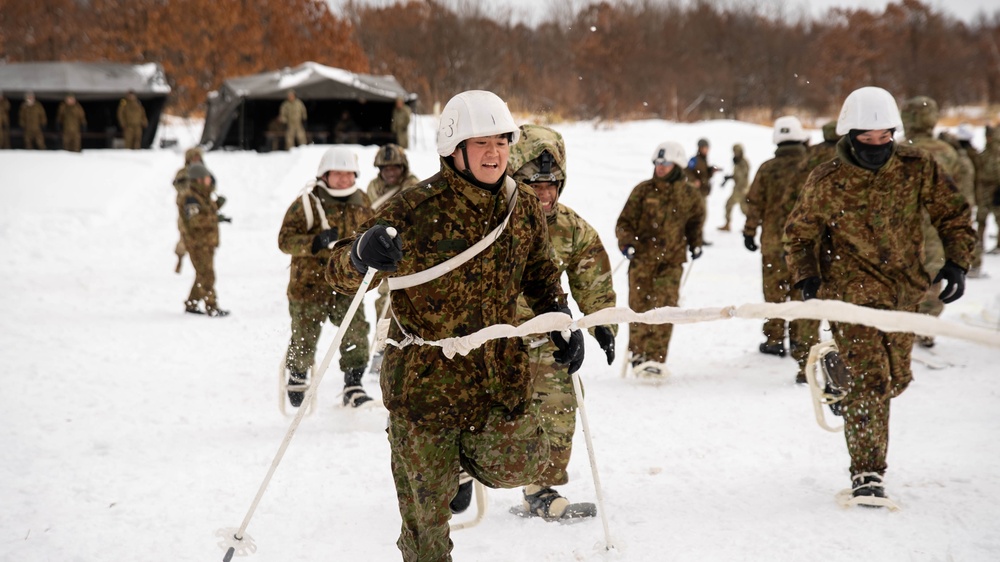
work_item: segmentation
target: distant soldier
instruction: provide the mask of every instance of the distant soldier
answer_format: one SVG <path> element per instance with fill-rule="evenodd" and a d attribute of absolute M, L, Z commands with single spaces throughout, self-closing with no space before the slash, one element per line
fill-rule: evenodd
<path fill-rule="evenodd" d="M 992 214 L 998 227 L 1000 227 L 1000 125 L 986 127 L 986 144 L 984 150 L 978 156 L 979 164 L 978 168 L 979 174 L 977 188 L 977 203 L 976 220 L 979 246 L 981 251 L 985 251 L 986 243 L 986 232 L 989 216 Z M 987 253 L 991 254 L 1000 254 L 1000 238 L 996 246 Z"/>
<path fill-rule="evenodd" d="M 974 221 L 977 215 L 980 199 L 979 189 L 980 181 L 980 173 L 979 168 L 981 163 L 978 150 L 971 144 L 974 135 L 972 127 L 967 123 L 961 123 L 957 130 L 955 136 L 958 142 L 957 150 L 960 154 L 964 153 L 973 166 L 972 193 L 972 204 Z M 973 263 L 967 275 L 970 278 L 978 278 L 988 276 L 981 269 L 983 250 L 983 245 L 977 242 Z"/>
<path fill-rule="evenodd" d="M 219 227 L 218 205 L 213 195 L 215 181 L 207 167 L 200 163 L 194 163 L 187 168 L 188 186 L 177 197 L 182 238 L 196 273 L 195 280 L 185 304 L 185 312 L 195 314 L 206 314 L 212 317 L 226 316 L 230 312 L 218 308 L 215 290 L 214 254 L 219 244 Z M 199 306 L 204 301 L 204 312 Z"/>
<path fill-rule="evenodd" d="M 392 116 L 392 131 L 396 136 L 397 144 L 405 149 L 408 148 L 408 129 L 411 118 L 411 111 L 402 98 L 397 98 L 394 110 Z"/>
<path fill-rule="evenodd" d="M 742 144 L 733 144 L 733 173 L 725 177 L 724 182 L 732 179 L 734 182 L 733 191 L 726 203 L 725 210 L 725 224 L 717 229 L 724 231 L 729 231 L 731 227 L 731 216 L 733 208 L 738 205 L 745 216 L 747 212 L 747 207 L 746 198 L 749 187 L 749 163 L 744 156 L 744 149 Z"/>
<path fill-rule="evenodd" d="M 10 149 L 10 101 L 5 97 L 4 93 L 0 90 L 0 149 Z"/>
<path fill-rule="evenodd" d="M 20 107 L 19 114 L 19 125 L 23 129 L 24 147 L 28 150 L 34 149 L 45 150 L 46 148 L 43 131 L 44 128 L 47 124 L 47 118 L 46 113 L 42 105 L 36 102 L 35 95 L 31 92 L 25 93 L 25 100 Z"/>
<path fill-rule="evenodd" d="M 629 261 L 629 308 L 638 313 L 665 306 L 677 306 L 683 265 L 687 262 L 686 250 L 690 251 L 692 261 L 702 256 L 702 229 L 706 213 L 704 197 L 684 172 L 686 160 L 681 144 L 668 141 L 659 145 L 653 153 L 653 177 L 637 185 L 632 191 L 617 221 L 616 232 L 619 248 Z M 638 375 L 656 378 L 668 375 L 666 363 L 673 325 L 669 324 L 637 324 L 630 326 L 629 351 L 633 371 Z"/>
<path fill-rule="evenodd" d="M 190 186 L 190 179 L 188 176 L 188 167 L 194 163 L 204 164 L 201 148 L 193 147 L 185 151 L 185 155 L 184 166 L 176 172 L 173 184 L 177 193 L 177 204 L 182 206 L 183 202 L 181 199 L 182 195 Z M 187 254 L 183 236 L 183 220 L 181 216 L 178 219 L 178 228 L 180 235 L 179 239 L 175 247 L 175 253 L 177 256 L 177 264 L 175 268 L 175 273 L 180 273 L 182 267 L 183 259 Z M 225 198 L 216 196 L 218 208 L 224 204 Z"/>
<path fill-rule="evenodd" d="M 73 94 L 68 94 L 58 108 L 56 121 L 62 131 L 62 148 L 67 151 L 80 152 L 82 148 L 81 136 L 82 130 L 85 130 L 87 125 L 85 113 Z"/>
<path fill-rule="evenodd" d="M 755 239 L 757 228 L 761 228 L 760 245 L 762 264 L 763 295 L 766 302 L 777 303 L 801 299 L 801 291 L 792 291 L 782 242 L 786 221 L 795 203 L 795 195 L 802 180 L 800 169 L 806 154 L 806 143 L 809 137 L 796 116 L 784 116 L 775 120 L 772 139 L 776 146 L 775 157 L 763 163 L 757 171 L 747 198 L 748 206 L 747 218 L 743 232 L 746 249 L 753 251 L 758 249 Z M 805 366 L 811 346 L 818 342 L 819 323 L 814 320 L 795 320 L 787 323 L 790 348 L 799 366 L 796 383 L 806 383 Z M 785 342 L 786 320 L 771 318 L 764 323 L 763 330 L 766 341 L 759 346 L 760 352 L 784 357 L 786 353 Z"/>
<path fill-rule="evenodd" d="M 711 185 L 710 181 L 715 172 L 719 171 L 718 168 L 708 163 L 707 159 L 710 146 L 707 139 L 703 138 L 698 140 L 697 145 L 698 151 L 687 163 L 687 168 L 686 172 L 690 180 L 699 190 L 703 198 L 707 198 L 711 190 Z"/>
<path fill-rule="evenodd" d="M 119 125 L 123 132 L 125 148 L 130 149 L 140 149 L 142 144 L 143 133 L 148 124 L 146 113 L 141 103 L 133 90 L 129 90 L 124 98 L 120 101 L 117 112 L 117 118 Z"/>
<path fill-rule="evenodd" d="M 279 121 L 285 125 L 285 147 L 287 151 L 296 146 L 306 144 L 305 123 L 308 117 L 306 108 L 303 102 L 297 98 L 294 90 L 289 90 L 287 98 L 281 105 L 279 109 Z"/>

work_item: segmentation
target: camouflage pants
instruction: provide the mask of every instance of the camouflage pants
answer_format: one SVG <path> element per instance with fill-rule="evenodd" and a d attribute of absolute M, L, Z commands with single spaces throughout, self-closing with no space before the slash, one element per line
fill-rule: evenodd
<path fill-rule="evenodd" d="M 290 123 L 286 129 L 285 138 L 285 144 L 286 150 L 290 150 L 293 147 L 306 144 L 306 135 L 302 123 L 294 124 Z"/>
<path fill-rule="evenodd" d="M 459 469 L 464 469 L 486 486 L 510 488 L 528 485 L 536 480 L 549 456 L 548 438 L 539 424 L 534 406 L 521 416 L 508 420 L 505 409 L 498 406 L 491 411 L 485 426 L 476 433 L 457 428 L 435 429 L 413 423 L 401 416 L 390 414 L 388 433 L 391 450 L 391 465 L 402 523 L 398 546 L 405 562 L 435 562 L 450 561 L 453 544 L 450 538 L 449 521 L 451 514 L 448 504 L 457 491 Z"/>
<path fill-rule="evenodd" d="M 770 303 L 781 303 L 789 300 L 791 290 L 789 277 L 781 250 L 775 251 L 768 251 L 762 247 L 762 272 L 764 301 Z M 786 321 L 782 319 L 768 319 L 763 326 L 763 334 L 767 339 L 767 343 L 773 345 L 784 344 Z"/>
<path fill-rule="evenodd" d="M 987 245 L 986 233 L 989 216 L 992 214 L 996 223 L 1000 228 L 1000 207 L 993 206 L 991 199 L 990 201 L 982 203 L 977 206 L 976 218 L 977 236 L 975 259 L 973 265 L 974 268 L 980 267 L 983 254 Z M 997 247 L 1000 247 L 1000 239 L 998 239 Z M 992 194 L 988 196 L 992 199 Z"/>
<path fill-rule="evenodd" d="M 43 132 L 39 129 L 25 129 L 23 134 L 24 146 L 26 150 L 36 149 L 45 150 L 46 148 Z"/>
<path fill-rule="evenodd" d="M 727 200 L 725 207 L 725 218 L 726 224 L 729 224 L 731 220 L 732 209 L 738 204 L 742 213 L 746 215 L 747 210 L 746 193 L 745 191 L 740 191 L 734 187 L 733 192 Z"/>
<path fill-rule="evenodd" d="M 304 373 L 311 369 L 315 361 L 316 346 L 321 332 L 322 323 L 328 319 L 336 326 L 340 326 L 354 296 L 336 294 L 332 304 L 326 305 L 297 301 L 289 301 L 289 310 L 291 321 L 291 337 L 286 356 L 286 366 L 291 372 Z M 367 363 L 369 346 L 368 337 L 369 325 L 365 318 L 363 310 L 360 306 L 351 321 L 340 345 L 340 367 L 345 372 L 350 369 L 364 369 Z"/>
<path fill-rule="evenodd" d="M 643 312 L 666 306 L 677 306 L 679 298 L 679 289 L 683 266 L 669 264 L 649 263 L 633 260 L 629 268 L 629 307 L 636 312 Z M 673 328 L 673 324 L 630 324 L 629 350 L 633 357 L 640 356 L 648 360 L 666 363 L 669 345 Z"/>
<path fill-rule="evenodd" d="M 141 145 L 143 129 L 141 126 L 129 126 L 124 128 L 123 134 L 125 149 L 140 149 Z"/>
<path fill-rule="evenodd" d="M 199 301 L 204 300 L 206 309 L 211 310 L 217 308 L 216 295 L 214 289 L 215 278 L 214 265 L 214 259 L 215 247 L 210 245 L 202 244 L 193 245 L 188 243 L 188 252 L 196 274 L 194 282 L 186 302 L 186 306 L 195 306 Z"/>
<path fill-rule="evenodd" d="M 552 355 L 557 348 L 546 338 L 544 344 L 528 350 L 533 379 L 533 399 L 538 407 L 539 420 L 542 427 L 549 436 L 550 452 L 549 460 L 539 478 L 533 483 L 543 487 L 567 484 L 568 480 L 566 469 L 571 458 L 573 436 L 575 431 L 577 403 L 571 376 L 567 367 L 556 363 Z"/>
<path fill-rule="evenodd" d="M 62 136 L 62 146 L 63 150 L 75 152 L 81 152 L 82 147 L 81 138 L 81 133 L 78 131 L 74 132 L 64 132 Z"/>
<path fill-rule="evenodd" d="M 851 459 L 851 475 L 866 472 L 884 473 L 887 467 L 886 461 L 889 433 L 890 400 L 903 392 L 912 380 L 910 361 L 914 337 L 912 333 L 884 333 L 872 327 L 857 324 L 833 323 L 833 335 L 841 357 L 850 372 L 848 392 L 842 403 L 846 443 Z"/>

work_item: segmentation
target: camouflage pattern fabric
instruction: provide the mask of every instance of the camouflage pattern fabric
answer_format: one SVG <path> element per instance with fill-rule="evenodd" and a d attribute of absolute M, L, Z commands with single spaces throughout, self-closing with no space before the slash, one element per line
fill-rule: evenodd
<path fill-rule="evenodd" d="M 286 125 L 285 137 L 286 141 L 285 148 L 290 149 L 296 146 L 306 144 L 306 138 L 304 124 L 308 117 L 306 108 L 304 104 L 301 100 L 296 98 L 292 100 L 285 100 L 281 105 L 279 109 L 279 120 Z"/>
<path fill-rule="evenodd" d="M 218 215 L 218 206 L 211 196 L 213 185 L 206 186 L 199 182 L 190 182 L 189 186 L 177 197 L 182 239 L 196 273 L 195 280 L 185 305 L 193 308 L 200 300 L 205 302 L 206 310 L 210 311 L 217 308 L 217 302 L 215 290 L 214 253 L 219 244 Z"/>
<path fill-rule="evenodd" d="M 406 189 L 415 186 L 420 183 L 420 179 L 405 169 L 403 175 L 403 179 L 401 183 L 396 185 L 388 185 L 382 177 L 378 175 L 370 181 L 366 189 L 366 193 L 371 201 L 374 202 L 390 191 L 396 189 Z"/>
<path fill-rule="evenodd" d="M 702 229 L 706 213 L 705 202 L 697 188 L 689 182 L 679 167 L 675 167 L 665 178 L 653 178 L 640 183 L 632 191 L 617 221 L 616 232 L 619 247 L 634 246 L 636 254 L 629 265 L 629 307 L 636 312 L 644 312 L 661 306 L 676 306 L 679 296 L 679 286 L 683 265 L 687 260 L 687 250 L 702 246 Z M 633 356 L 641 356 L 648 360 L 665 362 L 672 333 L 673 324 L 638 324 L 630 327 L 629 349 Z"/>
<path fill-rule="evenodd" d="M 286 366 L 290 372 L 305 373 L 311 369 L 315 361 L 316 348 L 323 322 L 328 319 L 335 326 L 341 326 L 354 295 L 334 294 L 328 303 L 320 304 L 301 301 L 289 301 L 289 312 L 291 319 L 291 336 L 286 355 Z M 351 320 L 340 345 L 339 365 L 344 372 L 353 369 L 364 369 L 367 363 L 369 347 L 368 337 L 369 325 L 366 320 L 363 308 L 359 308 Z"/>
<path fill-rule="evenodd" d="M 408 148 L 408 129 L 411 118 L 411 109 L 404 104 L 400 107 L 398 106 L 394 108 L 392 116 L 392 131 L 396 137 L 396 143 L 404 149 Z"/>
<path fill-rule="evenodd" d="M 62 130 L 62 148 L 67 151 L 80 152 L 82 148 L 81 144 L 81 131 L 86 128 L 87 123 L 84 111 L 79 103 L 69 104 L 63 101 L 58 108 L 56 121 Z"/>
<path fill-rule="evenodd" d="M 536 160 L 546 152 L 551 155 L 554 161 L 553 173 L 561 173 L 563 180 L 567 179 L 567 164 L 565 148 L 565 143 L 561 134 L 554 130 L 545 126 L 530 124 L 525 124 L 520 127 L 521 131 L 521 137 L 519 141 L 511 146 L 507 169 L 509 174 L 521 181 L 531 180 L 527 173 L 537 171 Z"/>
<path fill-rule="evenodd" d="M 190 183 L 187 172 L 187 167 L 195 161 L 202 162 L 202 153 L 200 149 L 196 148 L 190 148 L 185 151 L 185 165 L 175 173 L 175 177 L 172 183 L 177 193 L 177 205 L 181 206 L 183 203 L 181 199 L 182 193 L 188 188 Z M 175 247 L 175 253 L 180 261 L 187 253 L 183 238 L 183 220 L 180 216 L 178 219 L 178 230 L 181 235 Z"/>
<path fill-rule="evenodd" d="M 0 149 L 10 149 L 10 101 L 0 94 Z"/>
<path fill-rule="evenodd" d="M 983 152 L 978 155 L 978 178 L 976 196 L 976 219 L 979 249 L 980 253 L 986 248 L 986 228 L 989 216 L 993 215 L 995 221 L 1000 227 L 1000 206 L 995 205 L 996 193 L 1000 188 L 1000 126 L 995 127 L 987 127 L 987 141 Z M 1000 240 L 996 246 L 1000 249 Z"/>
<path fill-rule="evenodd" d="M 137 149 L 141 148 L 142 137 L 143 131 L 148 125 L 146 113 L 141 103 L 138 99 L 125 98 L 120 101 L 117 113 L 117 118 L 123 133 L 125 148 L 130 149 Z"/>
<path fill-rule="evenodd" d="M 691 182 L 698 186 L 698 188 L 703 198 L 707 198 L 710 194 L 711 189 L 711 185 L 710 181 L 716 170 L 707 162 L 707 157 L 699 152 L 693 157 L 691 162 L 688 167 L 687 172 Z"/>
<path fill-rule="evenodd" d="M 22 103 L 19 110 L 19 124 L 23 131 L 24 145 L 27 150 L 36 149 L 45 150 L 46 148 L 43 132 L 44 127 L 47 125 L 47 117 L 44 109 L 40 103 L 36 102 L 30 105 L 26 103 Z"/>
<path fill-rule="evenodd" d="M 727 200 L 725 208 L 725 220 L 728 226 L 731 221 L 732 210 L 737 204 L 744 215 L 747 213 L 747 205 L 746 198 L 749 187 L 749 163 L 743 155 L 743 151 L 742 146 L 738 145 L 740 149 L 734 148 L 734 165 L 732 174 L 734 185 L 733 190 L 730 196 Z"/>

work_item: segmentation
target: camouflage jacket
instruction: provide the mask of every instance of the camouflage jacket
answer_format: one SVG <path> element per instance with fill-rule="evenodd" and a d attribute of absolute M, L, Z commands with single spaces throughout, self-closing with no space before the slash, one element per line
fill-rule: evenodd
<path fill-rule="evenodd" d="M 292 126 L 300 125 L 307 120 L 307 111 L 303 102 L 299 99 L 293 100 L 285 100 L 281 105 L 279 109 L 279 116 L 280 122 Z"/>
<path fill-rule="evenodd" d="M 218 214 L 218 205 L 212 197 L 213 186 L 206 186 L 199 182 L 191 182 L 182 192 L 178 193 L 177 200 L 180 220 L 179 225 L 183 241 L 188 248 L 203 246 L 217 247 L 219 243 Z"/>
<path fill-rule="evenodd" d="M 836 151 L 837 141 L 825 141 L 818 144 L 806 147 L 806 154 L 802 164 L 802 168 L 803 180 L 807 178 L 809 173 L 819 165 L 829 161 L 836 157 Z"/>
<path fill-rule="evenodd" d="M 406 175 L 400 185 L 392 186 L 388 186 L 381 176 L 377 175 L 368 185 L 366 189 L 367 195 L 373 203 L 373 208 L 377 209 L 374 205 L 383 195 L 393 190 L 398 192 L 417 185 L 421 182 L 417 177 L 407 171 L 403 171 Z"/>
<path fill-rule="evenodd" d="M 557 204 L 555 215 L 548 223 L 548 236 L 555 252 L 556 262 L 560 276 L 565 272 L 568 278 L 571 293 L 582 314 L 590 314 L 616 305 L 616 296 L 612 284 L 610 261 L 596 230 L 573 210 L 562 204 Z M 518 325 L 536 316 L 522 296 L 518 303 Z M 616 333 L 617 325 L 612 325 L 611 330 Z"/>
<path fill-rule="evenodd" d="M 922 210 L 926 209 L 935 227 L 941 235 L 947 257 L 966 270 L 972 260 L 975 238 L 970 222 L 970 208 L 949 177 L 934 160 L 922 152 L 906 146 L 897 146 L 889 161 L 876 172 L 855 165 L 846 136 L 838 144 L 837 158 L 816 168 L 811 174 L 786 224 L 784 242 L 792 283 L 817 275 L 823 280 L 818 296 L 866 306 L 908 310 L 921 300 L 931 282 L 922 265 L 923 249 Z"/>
<path fill-rule="evenodd" d="M 652 178 L 637 185 L 632 191 L 617 221 L 616 232 L 619 249 L 631 244 L 636 248 L 635 260 L 680 265 L 687 261 L 686 249 L 702 246 L 702 229 L 706 214 L 705 203 L 697 188 L 688 182 L 683 173 L 670 183 L 664 178 Z"/>
<path fill-rule="evenodd" d="M 796 191 L 800 180 L 800 167 L 806 154 L 805 146 L 800 143 L 777 147 L 775 157 L 761 164 L 757 171 L 747 197 L 747 209 L 746 220 L 743 232 L 744 236 L 756 236 L 757 229 L 761 228 L 760 244 L 763 252 L 782 253 L 782 239 L 785 223 L 795 201 L 788 193 Z"/>
<path fill-rule="evenodd" d="M 734 166 L 732 175 L 734 183 L 734 193 L 746 194 L 749 188 L 750 181 L 749 176 L 749 163 L 746 158 L 741 157 L 734 161 Z"/>
<path fill-rule="evenodd" d="M 904 142 L 911 147 L 923 151 L 933 158 L 950 177 L 955 184 L 960 187 L 958 180 L 961 171 L 959 158 L 956 149 L 943 140 L 933 138 L 929 132 L 920 131 L 913 134 Z M 924 252 L 923 265 L 929 276 L 933 278 L 945 263 L 945 254 L 941 238 L 934 227 L 928 214 L 925 212 L 922 226 L 924 234 Z"/>
<path fill-rule="evenodd" d="M 403 337 L 400 325 L 408 334 L 430 340 L 467 335 L 494 324 L 515 324 L 517 297 L 523 293 L 535 313 L 549 312 L 566 304 L 540 204 L 530 189 L 517 183 L 517 199 L 506 229 L 488 248 L 452 272 L 412 288 L 391 292 L 391 307 L 397 322 L 392 325 L 388 337 L 398 341 Z M 530 401 L 532 386 L 527 352 L 520 338 L 493 340 L 465 355 L 447 359 L 437 346 L 410 345 L 401 349 L 388 346 L 382 368 L 381 387 L 386 408 L 416 423 L 437 427 L 463 427 L 474 431 L 482 427 L 492 406 L 498 403 L 510 411 L 521 411 Z M 397 227 L 403 246 L 403 258 L 394 277 L 420 272 L 453 257 L 483 238 L 504 220 L 510 206 L 503 189 L 497 195 L 468 183 L 442 158 L 441 173 L 389 200 L 363 229 L 378 223 Z M 350 238 L 334 247 L 328 277 L 336 290 L 347 293 L 357 290 L 362 277 L 350 262 Z M 386 273 L 379 273 L 371 286 L 376 288 Z"/>
<path fill-rule="evenodd" d="M 57 113 L 56 121 L 61 127 L 63 132 L 72 133 L 77 133 L 86 127 L 87 123 L 84 111 L 78 103 L 71 105 L 64 102 L 60 104 Z"/>
<path fill-rule="evenodd" d="M 313 255 L 311 250 L 313 240 L 323 229 L 320 218 L 320 211 L 315 199 L 310 198 L 309 205 L 312 215 L 312 225 L 309 229 L 301 195 L 290 205 L 285 214 L 278 238 L 279 249 L 284 253 L 291 255 L 290 276 L 286 297 L 291 301 L 325 304 L 333 303 L 334 293 L 325 278 L 325 271 L 332 250 L 324 249 Z M 314 196 L 318 197 L 329 226 L 337 229 L 339 238 L 352 237 L 365 230 L 360 226 L 371 218 L 373 214 L 368 196 L 359 189 L 346 198 L 334 198 L 322 187 L 318 185 L 309 192 Z"/>
<path fill-rule="evenodd" d="M 407 134 L 408 128 L 411 118 L 411 110 L 405 105 L 402 107 L 396 107 L 393 112 L 392 117 L 392 131 L 397 134 Z"/>
<path fill-rule="evenodd" d="M 19 113 L 19 126 L 26 130 L 39 130 L 43 128 L 47 125 L 47 118 L 46 113 L 42 105 L 36 101 L 34 104 L 30 105 L 24 103 L 20 106 Z"/>
<path fill-rule="evenodd" d="M 708 164 L 706 156 L 699 153 L 690 158 L 686 171 L 691 182 L 700 181 L 699 190 L 707 196 L 711 187 L 710 181 L 715 172 L 715 168 Z"/>
<path fill-rule="evenodd" d="M 148 123 L 146 113 L 140 101 L 138 100 L 130 100 L 126 98 L 120 101 L 117 112 L 117 119 L 120 126 L 123 129 L 131 127 L 147 127 Z"/>
<path fill-rule="evenodd" d="M 988 138 L 987 143 L 984 149 L 978 156 L 978 171 L 979 175 L 978 180 L 981 186 L 985 187 L 986 193 L 992 193 L 1000 184 L 1000 139 L 993 138 L 993 139 Z M 992 201 L 986 200 L 978 203 L 984 205 L 992 206 Z M 993 135 L 1000 135 L 1000 132 L 994 132 Z"/>

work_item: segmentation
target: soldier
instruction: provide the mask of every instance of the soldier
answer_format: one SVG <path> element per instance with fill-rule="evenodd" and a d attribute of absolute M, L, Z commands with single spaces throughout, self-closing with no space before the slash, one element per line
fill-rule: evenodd
<path fill-rule="evenodd" d="M 941 299 L 949 303 L 963 295 L 964 273 L 973 254 L 974 236 L 969 224 L 969 207 L 940 165 L 923 152 L 893 143 L 893 133 L 903 125 L 893 96 L 881 88 L 867 87 L 852 92 L 845 101 L 837 124 L 837 134 L 847 135 L 838 142 L 836 158 L 816 168 L 811 174 L 786 224 L 784 241 L 791 278 L 806 300 L 818 297 L 838 300 L 876 309 L 914 311 L 931 283 L 920 261 L 923 244 L 921 209 L 926 209 L 943 240 L 948 260 L 935 280 L 948 280 Z M 910 357 L 914 334 L 886 333 L 872 327 L 847 323 L 832 323 L 833 336 L 847 372 L 846 394 L 840 403 L 847 446 L 851 459 L 852 493 L 857 502 L 880 503 L 866 498 L 886 498 L 883 483 L 886 461 L 890 399 L 903 392 L 911 380 Z"/>
<path fill-rule="evenodd" d="M 117 118 L 119 125 L 123 132 L 124 142 L 126 149 L 141 149 L 143 133 L 148 124 L 146 113 L 141 103 L 133 90 L 129 90 L 124 98 L 120 101 L 117 113 Z"/>
<path fill-rule="evenodd" d="M 729 231 L 731 226 L 731 219 L 732 209 L 738 204 L 742 212 L 745 216 L 747 212 L 746 198 L 749 185 L 749 163 L 744 156 L 744 149 L 742 144 L 733 144 L 733 163 L 734 167 L 732 175 L 725 176 L 724 182 L 732 179 L 734 183 L 733 191 L 726 203 L 725 210 L 725 224 L 719 227 L 718 230 L 723 231 Z"/>
<path fill-rule="evenodd" d="M 777 303 L 793 300 L 801 300 L 801 292 L 791 290 L 782 243 L 784 227 L 795 201 L 797 186 L 801 183 L 800 168 L 806 155 L 806 143 L 809 138 L 796 116 L 783 116 L 774 122 L 773 140 L 777 147 L 774 158 L 763 163 L 757 171 L 747 198 L 748 206 L 747 219 L 743 231 L 745 246 L 751 252 L 759 250 L 755 240 L 757 228 L 761 229 L 761 242 L 763 291 L 766 302 Z M 792 354 L 799 366 L 796 383 L 806 383 L 805 365 L 811 346 L 818 342 L 818 322 L 811 320 L 795 320 L 788 323 L 788 336 Z M 786 322 L 782 319 L 769 319 L 764 323 L 763 331 L 766 341 L 758 346 L 761 353 L 784 357 L 787 353 L 784 345 Z"/>
<path fill-rule="evenodd" d="M 704 199 L 684 171 L 685 160 L 683 148 L 679 143 L 667 141 L 659 145 L 654 152 L 652 162 L 654 166 L 653 177 L 637 185 L 632 191 L 617 221 L 616 232 L 619 249 L 631 262 L 629 266 L 629 306 L 633 311 L 642 312 L 665 306 L 677 306 L 683 265 L 687 260 L 685 249 L 690 250 L 692 261 L 702 255 L 702 229 L 706 213 Z M 632 368 L 637 375 L 655 378 L 667 376 L 666 362 L 673 324 L 638 324 L 630 327 L 629 351 Z"/>
<path fill-rule="evenodd" d="M 612 284 L 610 262 L 596 230 L 573 210 L 558 202 L 566 183 L 566 162 L 564 141 L 559 133 L 549 128 L 535 125 L 522 125 L 520 139 L 511 149 L 508 170 L 513 178 L 530 186 L 539 198 L 548 227 L 548 235 L 556 254 L 556 261 L 560 274 L 566 272 L 573 298 L 585 315 L 616 305 L 616 297 Z M 546 338 L 536 338 L 528 343 L 533 377 L 533 397 L 539 408 L 542 425 L 550 437 L 550 459 L 544 471 L 536 481 L 523 489 L 525 512 L 551 520 L 567 517 L 595 514 L 592 510 L 581 510 L 582 505 L 572 505 L 552 487 L 568 483 L 567 467 L 571 456 L 577 405 L 572 379 L 566 367 L 555 362 L 552 354 L 559 350 Z M 592 333 L 606 354 L 609 366 L 614 361 L 616 325 L 595 327 Z M 535 316 L 522 295 L 518 302 L 518 326 Z"/>
<path fill-rule="evenodd" d="M 0 93 L 0 149 L 11 149 L 10 140 L 10 103 L 1 90 Z"/>
<path fill-rule="evenodd" d="M 972 144 L 973 130 L 969 124 L 963 123 L 958 126 L 955 136 L 958 142 L 957 149 L 960 155 L 964 154 L 972 166 L 973 171 L 972 188 L 972 200 L 971 204 L 974 210 L 973 217 L 977 216 L 980 197 L 979 191 L 980 179 L 979 169 L 980 163 L 979 153 Z M 981 270 L 983 249 L 982 244 L 977 242 L 973 263 L 967 275 L 970 278 L 986 278 L 987 274 Z"/>
<path fill-rule="evenodd" d="M 408 129 L 411 118 L 411 111 L 402 98 L 396 98 L 395 107 L 392 116 L 392 131 L 396 136 L 397 144 L 404 149 L 408 148 Z"/>
<path fill-rule="evenodd" d="M 215 290 L 214 253 L 219 244 L 219 228 L 218 205 L 213 195 L 215 183 L 211 172 L 202 163 L 195 163 L 188 167 L 187 172 L 188 181 L 187 186 L 177 197 L 180 218 L 181 236 L 196 273 L 195 280 L 185 304 L 185 312 L 195 314 L 206 314 L 211 317 L 224 317 L 230 312 L 218 308 Z M 206 306 L 203 312 L 198 306 L 202 300 Z"/>
<path fill-rule="evenodd" d="M 530 189 L 505 175 L 510 146 L 520 134 L 504 101 L 489 91 L 467 91 L 454 96 L 443 109 L 437 139 L 441 172 L 384 204 L 364 235 L 343 241 L 334 248 L 328 276 L 337 291 L 356 291 L 367 268 L 394 273 L 391 297 L 394 322 L 388 336 L 399 342 L 405 335 L 432 340 L 473 333 L 488 326 L 515 322 L 517 296 L 523 293 L 533 312 L 569 312 L 560 283 L 540 204 Z M 521 338 L 492 340 L 466 354 L 447 359 L 435 346 L 407 345 L 387 348 L 380 384 L 388 411 L 392 467 L 403 525 L 398 544 L 405 561 L 450 560 L 449 503 L 455 495 L 460 467 L 489 487 L 517 487 L 535 482 L 549 458 L 548 436 L 540 426 L 533 400 L 528 355 Z M 560 348 L 555 358 L 575 372 L 583 360 L 583 335 L 575 329 L 567 342 L 557 331 L 550 335 Z M 452 268 L 439 276 L 427 268 L 452 260 L 471 247 Z M 389 225 L 399 230 L 395 238 L 388 236 Z"/>
<path fill-rule="evenodd" d="M 1000 227 L 1000 125 L 986 127 L 986 144 L 983 151 L 978 155 L 978 169 L 979 173 L 976 197 L 977 201 L 976 217 L 979 252 L 985 251 L 986 241 L 986 231 L 989 217 L 992 213 L 995 223 Z M 1000 254 L 1000 239 L 998 239 L 997 247 L 986 253 L 993 254 Z"/>
<path fill-rule="evenodd" d="M 31 92 L 25 93 L 25 100 L 20 107 L 19 114 L 19 125 L 23 128 L 24 147 L 28 150 L 34 149 L 45 150 L 46 148 L 43 131 L 44 127 L 47 125 L 47 118 L 46 113 L 42 105 L 36 102 L 35 95 Z"/>
<path fill-rule="evenodd" d="M 697 141 L 698 152 L 687 161 L 687 173 L 691 181 L 699 190 L 703 198 L 707 199 L 711 190 L 711 179 L 715 172 L 720 171 L 716 166 L 708 164 L 707 159 L 710 145 L 707 139 L 703 138 Z"/>
<path fill-rule="evenodd" d="M 62 128 L 62 146 L 64 150 L 76 152 L 80 152 L 82 148 L 81 135 L 81 131 L 86 129 L 87 123 L 84 111 L 77 101 L 73 94 L 68 94 L 60 105 L 57 112 L 57 124 Z"/>
<path fill-rule="evenodd" d="M 323 322 L 327 320 L 338 326 L 342 323 L 352 300 L 352 294 L 333 290 L 325 280 L 324 273 L 331 255 L 330 246 L 341 237 L 348 238 L 361 231 L 360 226 L 372 216 L 371 203 L 366 194 L 358 189 L 356 182 L 359 171 L 357 156 L 349 150 L 338 146 L 326 150 L 318 166 L 316 177 L 286 211 L 278 238 L 278 245 L 281 251 L 292 256 L 289 282 L 287 292 L 291 322 L 291 337 L 284 362 L 288 371 L 288 397 L 292 406 L 299 407 L 308 387 L 318 340 Z M 368 357 L 368 339 L 369 326 L 360 308 L 349 323 L 340 347 L 340 366 L 344 374 L 343 405 L 357 407 L 371 400 L 361 383 Z"/>
<path fill-rule="evenodd" d="M 175 173 L 173 184 L 177 193 L 177 204 L 182 206 L 183 202 L 181 199 L 182 195 L 190 186 L 190 180 L 187 172 L 190 165 L 197 163 L 204 164 L 202 152 L 200 148 L 194 147 L 185 151 L 185 155 L 184 166 Z M 179 239 L 175 247 L 175 253 L 177 256 L 177 264 L 174 272 L 180 274 L 184 257 L 187 253 L 183 237 L 183 220 L 179 216 L 178 221 L 178 228 L 180 235 Z M 217 205 L 220 209 L 225 201 L 224 197 L 216 196 Z M 220 222 L 225 222 L 221 215 L 220 216 Z"/>
<path fill-rule="evenodd" d="M 287 98 L 281 105 L 279 109 L 279 122 L 285 125 L 285 147 L 287 151 L 296 146 L 306 144 L 306 138 L 304 124 L 308 117 L 306 108 L 303 102 L 297 98 L 294 90 L 290 90 L 287 94 Z"/>

